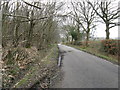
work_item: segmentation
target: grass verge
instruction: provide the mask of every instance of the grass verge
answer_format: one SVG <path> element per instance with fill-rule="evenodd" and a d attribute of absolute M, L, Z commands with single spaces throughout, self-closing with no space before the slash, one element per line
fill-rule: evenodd
<path fill-rule="evenodd" d="M 118 65 L 119 63 L 117 59 L 110 57 L 106 55 L 102 54 L 98 52 L 97 53 L 89 49 L 91 48 L 87 47 L 89 48 L 83 48 L 79 46 L 68 44 L 65 45 L 70 46 L 72 47 L 80 50 L 88 53 L 96 56 L 111 62 Z"/>

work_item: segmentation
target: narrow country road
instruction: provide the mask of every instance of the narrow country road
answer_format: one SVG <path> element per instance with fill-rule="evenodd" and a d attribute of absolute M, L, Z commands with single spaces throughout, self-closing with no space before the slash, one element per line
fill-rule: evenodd
<path fill-rule="evenodd" d="M 55 85 L 55 88 L 118 88 L 118 65 L 112 64 L 112 63 L 105 60 L 92 55 L 79 50 L 75 49 L 74 48 L 63 45 L 59 45 L 60 51 L 65 53 L 62 61 L 62 69 L 64 73 L 63 78 L 59 83 Z"/>

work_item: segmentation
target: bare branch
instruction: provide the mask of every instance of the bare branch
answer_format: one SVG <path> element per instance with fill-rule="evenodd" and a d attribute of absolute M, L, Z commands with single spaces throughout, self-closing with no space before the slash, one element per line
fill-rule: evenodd
<path fill-rule="evenodd" d="M 22 0 L 24 3 L 30 6 L 34 7 L 38 9 L 42 9 L 40 7 L 33 5 L 23 0 Z"/>

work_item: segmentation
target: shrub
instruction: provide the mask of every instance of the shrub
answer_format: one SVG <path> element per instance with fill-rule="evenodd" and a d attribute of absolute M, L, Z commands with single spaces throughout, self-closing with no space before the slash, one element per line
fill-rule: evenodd
<path fill-rule="evenodd" d="M 75 40 L 74 45 L 78 45 L 78 46 L 82 45 L 82 42 L 80 41 L 76 41 Z"/>
<path fill-rule="evenodd" d="M 118 54 L 118 40 L 115 40 L 112 39 L 108 40 L 102 40 L 101 42 L 101 46 L 100 50 L 104 52 L 108 52 L 106 53 L 114 55 Z"/>

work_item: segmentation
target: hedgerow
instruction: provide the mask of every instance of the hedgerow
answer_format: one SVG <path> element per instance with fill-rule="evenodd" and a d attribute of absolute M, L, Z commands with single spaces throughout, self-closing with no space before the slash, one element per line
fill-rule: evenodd
<path fill-rule="evenodd" d="M 119 49 L 118 48 L 119 44 L 118 46 L 118 41 L 120 40 L 116 40 L 110 39 L 108 40 L 102 40 L 101 42 L 101 46 L 100 50 L 109 54 L 115 55 L 118 54 Z"/>

